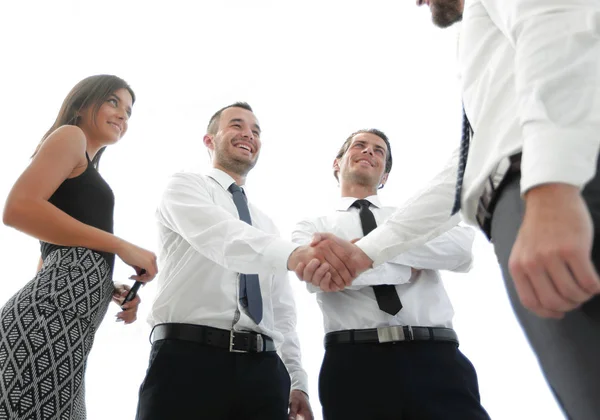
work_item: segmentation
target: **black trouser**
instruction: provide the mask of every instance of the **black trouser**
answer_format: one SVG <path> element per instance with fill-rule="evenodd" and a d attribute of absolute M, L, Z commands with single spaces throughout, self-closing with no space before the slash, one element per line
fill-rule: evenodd
<path fill-rule="evenodd" d="M 251 419 L 260 420 L 287 420 L 290 388 L 290 377 L 283 363 L 276 352 L 250 353 L 231 353 L 226 350 L 186 341 L 168 339 L 157 341 L 153 344 L 150 356 L 150 361 L 145 380 L 141 385 L 136 420 L 194 420 L 198 419 L 217 420 Z"/>
<path fill-rule="evenodd" d="M 330 346 L 326 350 L 319 379 L 319 393 L 325 420 L 455 420 L 489 420 L 489 416 L 481 406 L 476 373 L 471 363 L 458 349 L 457 344 L 446 342 L 405 342 L 393 344 L 346 344 Z"/>
<path fill-rule="evenodd" d="M 524 204 L 520 192 L 520 177 L 517 173 L 506 185 L 501 193 L 492 217 L 492 240 L 514 310 L 532 347 L 536 354 L 547 380 L 568 417 L 573 420 L 597 420 L 600 416 L 600 297 L 596 296 L 579 308 L 569 312 L 565 317 L 559 320 L 541 318 L 524 308 L 521 304 L 508 268 L 508 262 L 524 213 Z M 600 271 L 600 166 L 596 176 L 583 190 L 583 196 L 590 211 L 595 228 L 592 258 L 596 270 Z"/>

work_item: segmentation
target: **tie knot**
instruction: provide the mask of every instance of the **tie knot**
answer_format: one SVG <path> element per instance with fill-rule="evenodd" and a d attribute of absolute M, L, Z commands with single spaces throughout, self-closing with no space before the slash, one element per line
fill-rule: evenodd
<path fill-rule="evenodd" d="M 356 200 L 351 206 L 359 209 L 367 208 L 368 209 L 371 204 L 368 200 L 362 199 L 358 199 L 360 200 Z"/>
<path fill-rule="evenodd" d="M 243 191 L 235 182 L 231 184 L 228 189 L 231 193 L 239 192 L 243 192 Z"/>

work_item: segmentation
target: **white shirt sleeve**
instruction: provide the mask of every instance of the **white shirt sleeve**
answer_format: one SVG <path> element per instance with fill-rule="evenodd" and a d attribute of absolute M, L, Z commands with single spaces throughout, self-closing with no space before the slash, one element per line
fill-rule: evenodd
<path fill-rule="evenodd" d="M 600 141 L 600 3 L 596 0 L 481 0 L 490 17 L 515 47 L 514 71 L 519 114 L 523 138 L 523 147 L 521 189 L 523 193 L 539 184 L 559 182 L 582 187 L 595 175 Z"/>
<path fill-rule="evenodd" d="M 301 356 L 301 350 L 296 329 L 296 312 L 295 303 L 288 273 L 275 276 L 272 285 L 272 295 L 273 309 L 275 324 L 275 329 L 283 335 L 283 342 L 280 349 L 281 358 L 287 369 L 290 375 L 291 381 L 291 389 L 304 391 L 308 396 L 308 379 L 307 374 L 302 367 Z"/>
<path fill-rule="evenodd" d="M 421 246 L 412 249 L 406 252 L 401 254 L 392 261 L 399 264 L 403 264 L 418 269 L 443 270 L 458 272 L 468 272 L 471 268 L 473 259 L 472 248 L 475 236 L 475 230 L 469 227 L 457 226 Z"/>
<path fill-rule="evenodd" d="M 473 260 L 472 247 L 476 231 L 469 227 L 457 226 L 420 246 L 411 249 L 397 256 L 391 260 L 361 274 L 347 289 L 356 290 L 366 286 L 385 284 L 399 285 L 407 283 L 411 278 L 411 267 L 417 269 L 444 270 L 459 272 L 468 272 L 471 268 Z"/>
<path fill-rule="evenodd" d="M 457 177 L 458 155 L 457 149 L 442 171 L 431 181 L 427 187 L 415 195 L 402 206 L 380 226 L 356 243 L 374 262 L 374 267 L 391 260 L 400 254 L 423 244 L 447 231 L 458 224 L 461 220 L 458 214 L 451 216 L 451 211 L 454 200 Z"/>
<path fill-rule="evenodd" d="M 290 242 L 284 240 L 276 235 L 266 233 L 245 223 L 215 203 L 207 187 L 205 179 L 194 174 L 181 173 L 173 176 L 168 185 L 157 210 L 157 221 L 181 236 L 200 254 L 229 270 L 251 274 L 269 275 L 275 273 L 284 274 L 287 270 L 287 263 L 289 256 L 296 246 Z"/>
<path fill-rule="evenodd" d="M 411 276 L 411 267 L 409 266 L 392 262 L 386 262 L 372 269 L 368 270 L 361 274 L 348 286 L 344 289 L 351 290 L 357 290 L 367 287 L 379 285 L 399 285 L 409 283 Z"/>
<path fill-rule="evenodd" d="M 385 263 L 373 269 L 368 270 L 357 277 L 350 286 L 346 287 L 347 290 L 357 290 L 366 287 L 385 284 L 394 285 L 405 284 L 411 279 L 411 271 L 410 267 L 404 265 L 391 263 Z M 311 242 L 314 233 L 318 232 L 317 227 L 309 221 L 303 221 L 297 224 L 292 234 L 292 241 L 299 245 L 305 245 Z M 323 291 L 319 288 L 307 282 L 307 288 L 310 293 L 320 293 Z"/>
<path fill-rule="evenodd" d="M 292 233 L 292 242 L 300 246 L 309 244 L 312 240 L 313 235 L 317 230 L 316 226 L 308 220 L 303 220 L 296 225 Z M 312 285 L 311 283 L 306 283 L 307 289 L 310 293 L 317 293 L 322 292 L 320 288 Z"/>

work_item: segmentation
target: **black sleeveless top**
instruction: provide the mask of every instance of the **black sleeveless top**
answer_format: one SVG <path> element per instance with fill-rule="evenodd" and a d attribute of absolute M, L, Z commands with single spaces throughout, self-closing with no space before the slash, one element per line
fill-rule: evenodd
<path fill-rule="evenodd" d="M 67 179 L 61 184 L 50 198 L 49 202 L 82 223 L 92 226 L 112 234 L 113 228 L 114 195 L 110 187 L 93 166 L 86 152 L 88 165 L 85 171 L 79 176 Z M 54 250 L 67 247 L 41 241 L 41 250 L 43 260 Z M 114 254 L 98 251 L 106 260 L 112 269 L 114 262 Z"/>

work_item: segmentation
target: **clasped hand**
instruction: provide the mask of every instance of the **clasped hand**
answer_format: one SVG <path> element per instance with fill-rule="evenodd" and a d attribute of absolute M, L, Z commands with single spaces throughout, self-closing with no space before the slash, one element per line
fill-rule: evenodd
<path fill-rule="evenodd" d="M 290 256 L 288 263 L 288 269 L 293 270 L 300 279 L 321 288 L 324 292 L 332 292 L 339 291 L 350 285 L 359 274 L 372 267 L 373 261 L 358 247 L 354 245 L 355 241 L 345 241 L 330 233 L 315 233 L 310 244 L 297 248 Z"/>

